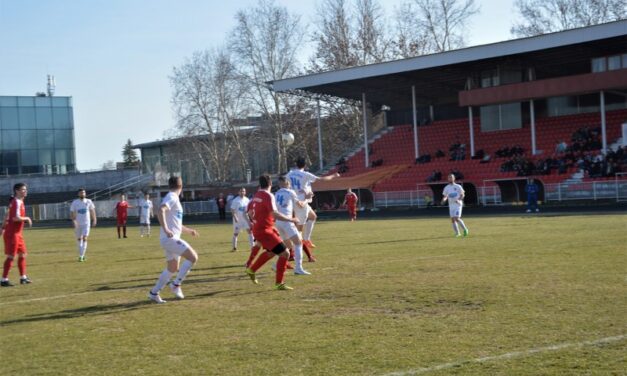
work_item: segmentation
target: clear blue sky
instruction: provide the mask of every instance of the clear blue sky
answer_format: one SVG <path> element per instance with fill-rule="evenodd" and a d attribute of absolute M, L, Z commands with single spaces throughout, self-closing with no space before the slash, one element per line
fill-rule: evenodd
<path fill-rule="evenodd" d="M 234 25 L 234 14 L 240 9 L 254 5 L 256 0 L 234 0 L 226 1 L 204 0 L 53 0 L 0 0 L 0 95 L 33 95 L 39 91 L 45 91 L 47 73 L 54 74 L 57 84 L 56 95 L 73 97 L 77 164 L 79 169 L 98 169 L 108 160 L 120 161 L 123 144 L 130 138 L 135 144 L 163 138 L 164 132 L 175 125 L 170 103 L 171 90 L 168 79 L 173 67 L 179 65 L 194 52 L 224 43 L 225 36 Z M 477 0 L 481 7 L 481 14 L 474 18 L 469 30 L 469 45 L 475 45 L 510 39 L 509 28 L 514 18 L 512 0 Z M 312 22 L 316 2 L 301 0 L 277 0 L 292 12 L 302 15 L 304 22 Z M 400 0 L 380 0 L 389 16 Z"/>

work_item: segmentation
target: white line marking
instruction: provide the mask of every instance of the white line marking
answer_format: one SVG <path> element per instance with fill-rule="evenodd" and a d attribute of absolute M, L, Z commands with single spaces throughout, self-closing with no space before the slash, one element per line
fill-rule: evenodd
<path fill-rule="evenodd" d="M 414 369 L 413 370 L 393 372 L 383 375 L 385 376 L 400 376 L 415 375 L 458 367 L 469 364 L 477 363 L 481 363 L 498 360 L 505 360 L 523 357 L 545 352 L 562 350 L 563 349 L 574 347 L 588 346 L 621 341 L 627 339 L 627 335 L 620 335 L 618 336 L 608 337 L 590 341 L 586 341 L 574 343 L 566 343 L 537 348 L 521 351 L 517 351 L 494 356 L 490 356 L 442 364 L 434 366 Z"/>

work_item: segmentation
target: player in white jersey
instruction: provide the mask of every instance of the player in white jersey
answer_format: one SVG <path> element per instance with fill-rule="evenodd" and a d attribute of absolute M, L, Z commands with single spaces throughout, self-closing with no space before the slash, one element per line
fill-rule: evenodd
<path fill-rule="evenodd" d="M 250 247 L 254 247 L 254 239 L 251 231 L 251 227 L 247 213 L 248 205 L 250 201 L 246 195 L 246 189 L 242 187 L 239 191 L 239 195 L 231 200 L 230 210 L 231 210 L 233 221 L 233 238 L 232 240 L 233 252 L 237 251 L 237 243 L 240 230 L 246 230 Z"/>
<path fill-rule="evenodd" d="M 145 193 L 144 197 L 138 204 L 139 211 L 140 231 L 140 237 L 144 237 L 144 235 L 150 237 L 151 233 L 151 219 L 154 215 L 153 208 L 153 204 L 150 198 L 150 193 Z"/>
<path fill-rule="evenodd" d="M 458 225 L 462 226 L 463 232 L 463 236 L 468 236 L 469 232 L 461 217 L 465 192 L 460 184 L 455 183 L 455 174 L 449 174 L 448 177 L 449 184 L 444 188 L 443 193 L 442 206 L 447 200 L 449 204 L 449 211 L 456 238 L 460 236 Z"/>
<path fill-rule="evenodd" d="M 87 247 L 87 241 L 92 223 L 95 228 L 97 221 L 95 206 L 91 200 L 86 198 L 86 192 L 84 188 L 80 188 L 78 191 L 78 198 L 73 201 L 70 207 L 70 216 L 74 227 L 79 252 L 78 261 L 81 262 L 85 261 L 85 255 Z"/>
<path fill-rule="evenodd" d="M 311 184 L 317 180 L 327 181 L 340 176 L 338 172 L 328 176 L 320 177 L 305 171 L 306 163 L 304 157 L 298 157 L 296 164 L 296 168 L 292 169 L 286 176 L 290 181 L 292 189 L 297 193 L 298 200 L 305 201 L 308 203 L 303 208 L 295 207 L 295 215 L 299 222 L 299 230 L 303 232 L 303 243 L 305 247 L 311 248 L 315 247 L 311 241 L 311 236 L 315 222 L 317 218 L 316 214 L 309 204 L 312 200 L 313 194 Z"/>
<path fill-rule="evenodd" d="M 183 299 L 184 296 L 180 286 L 192 267 L 198 260 L 197 252 L 185 241 L 180 238 L 182 233 L 198 236 L 197 231 L 183 225 L 183 208 L 179 199 L 183 186 L 181 178 L 172 176 L 168 179 L 169 193 L 163 198 L 157 213 L 157 217 L 161 226 L 160 231 L 160 243 L 164 251 L 166 259 L 166 266 L 155 285 L 150 291 L 148 297 L 157 303 L 166 303 L 159 295 L 160 290 L 168 283 L 174 274 L 178 271 L 176 278 L 170 284 L 170 288 L 174 294 L 179 299 Z M 179 267 L 179 260 L 181 256 L 184 260 Z"/>
<path fill-rule="evenodd" d="M 280 220 L 276 220 L 275 226 L 284 242 L 286 243 L 287 247 L 294 250 L 294 258 L 295 262 L 294 275 L 307 275 L 312 274 L 303 269 L 302 263 L 303 253 L 303 246 L 300 233 L 294 223 Z M 294 213 L 294 209 L 298 207 L 303 208 L 308 203 L 298 199 L 297 195 L 290 187 L 290 182 L 285 176 L 279 177 L 279 185 L 281 188 L 275 194 L 276 203 L 278 212 L 291 219 Z"/>

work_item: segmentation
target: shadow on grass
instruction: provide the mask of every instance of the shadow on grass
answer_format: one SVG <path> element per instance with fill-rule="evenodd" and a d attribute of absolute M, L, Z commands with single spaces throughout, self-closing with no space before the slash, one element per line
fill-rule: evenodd
<path fill-rule="evenodd" d="M 132 290 L 144 288 L 152 288 L 158 277 L 156 273 L 154 278 L 139 279 L 122 281 L 111 282 L 106 284 L 93 285 L 94 289 L 91 291 L 104 291 L 127 290 Z M 195 274 L 184 281 L 184 285 L 192 285 L 204 283 L 213 283 L 229 281 L 245 281 L 249 280 L 248 276 L 242 273 L 243 274 L 221 276 L 219 277 L 205 277 L 204 279 L 202 274 Z M 144 281 L 149 281 L 152 283 L 142 284 L 136 284 L 128 286 L 111 286 L 115 285 L 134 282 L 142 282 Z"/>
<path fill-rule="evenodd" d="M 411 242 L 426 241 L 435 240 L 450 239 L 453 237 L 449 236 L 442 236 L 440 237 L 418 238 L 403 239 L 399 239 L 380 241 L 372 241 L 360 243 L 356 243 L 346 244 L 349 245 L 364 245 L 383 244 L 398 243 Z"/>

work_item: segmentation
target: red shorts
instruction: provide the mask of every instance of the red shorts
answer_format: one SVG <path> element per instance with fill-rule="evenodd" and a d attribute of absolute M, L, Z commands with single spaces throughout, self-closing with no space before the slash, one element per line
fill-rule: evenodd
<path fill-rule="evenodd" d="M 277 230 L 273 226 L 273 228 L 263 232 L 253 232 L 253 235 L 256 241 L 259 241 L 264 249 L 271 251 L 279 244 L 283 243 Z"/>
<path fill-rule="evenodd" d="M 119 226 L 126 225 L 127 219 L 127 217 L 118 217 L 117 220 L 117 225 Z"/>
<path fill-rule="evenodd" d="M 19 253 L 27 254 L 26 246 L 23 238 L 21 234 L 19 235 L 9 236 L 5 233 L 4 237 L 5 255 L 10 256 L 14 256 Z"/>
<path fill-rule="evenodd" d="M 349 207 L 351 206 L 347 207 L 348 212 L 351 217 L 355 217 L 356 215 L 356 207 Z"/>

